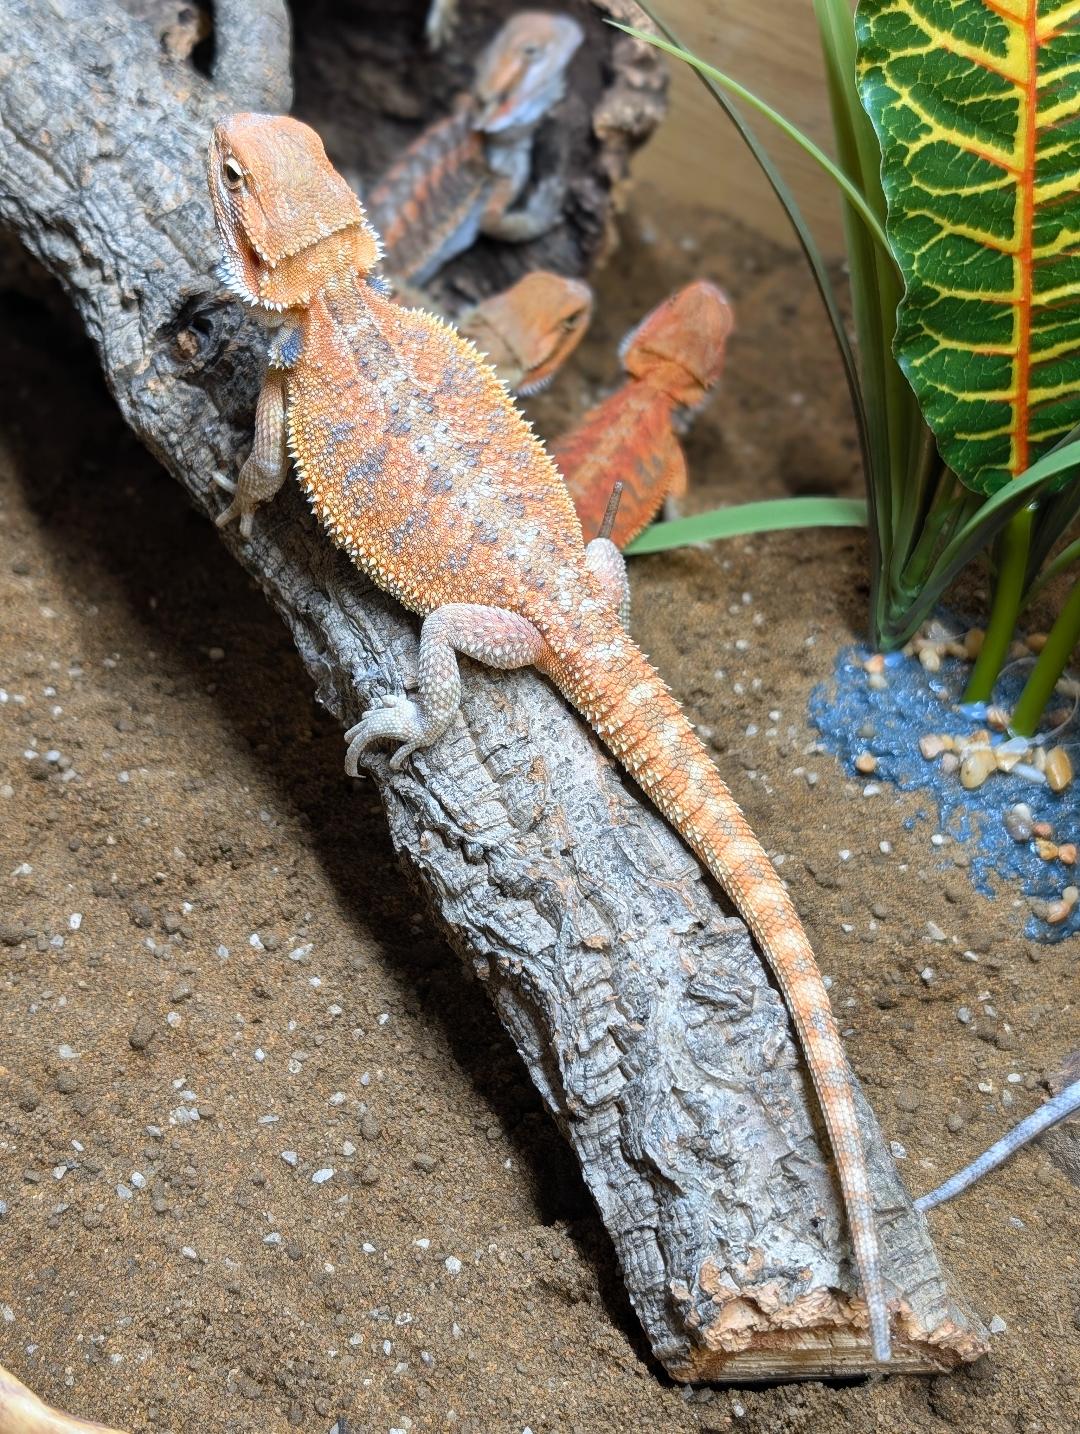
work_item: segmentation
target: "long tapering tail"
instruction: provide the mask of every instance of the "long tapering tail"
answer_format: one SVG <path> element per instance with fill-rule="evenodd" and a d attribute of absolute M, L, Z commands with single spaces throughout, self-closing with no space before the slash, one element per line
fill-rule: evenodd
<path fill-rule="evenodd" d="M 875 1357 L 884 1363 L 890 1356 L 889 1322 L 864 1151 L 856 1119 L 851 1077 L 820 970 L 795 908 L 775 870 L 684 713 L 646 657 L 613 618 L 603 618 L 584 631 L 578 623 L 563 632 L 546 633 L 555 658 L 549 676 L 722 885 L 757 940 L 781 988 L 806 1057 L 835 1156 L 859 1275 L 867 1305 Z"/>

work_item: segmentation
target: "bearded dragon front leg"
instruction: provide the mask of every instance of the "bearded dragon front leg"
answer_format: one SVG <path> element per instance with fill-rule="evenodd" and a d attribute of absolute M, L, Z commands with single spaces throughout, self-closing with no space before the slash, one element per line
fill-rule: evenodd
<path fill-rule="evenodd" d="M 356 777 L 359 763 L 373 744 L 391 740 L 400 744 L 390 760 L 391 767 L 398 771 L 413 752 L 431 745 L 446 732 L 461 704 L 461 687 L 457 654 L 463 654 L 489 667 L 506 670 L 543 665 L 549 654 L 547 643 L 530 621 L 504 609 L 472 604 L 447 604 L 427 615 L 421 630 L 417 695 L 390 694 L 344 734 L 348 744 L 346 771 Z"/>
<path fill-rule="evenodd" d="M 216 519 L 217 526 L 223 527 L 238 516 L 242 535 L 247 538 L 251 534 L 253 516 L 257 508 L 274 497 L 285 481 L 289 466 L 285 406 L 285 380 L 282 370 L 271 368 L 266 376 L 257 404 L 254 442 L 249 456 L 242 466 L 231 503 Z"/>
<path fill-rule="evenodd" d="M 513 210 L 507 208 L 520 188 L 521 182 L 515 177 L 495 186 L 481 216 L 478 230 L 485 236 L 512 243 L 523 243 L 541 236 L 553 228 L 561 220 L 563 203 L 566 193 L 566 183 L 560 176 L 552 175 L 544 178 L 537 184 L 524 204 Z"/>

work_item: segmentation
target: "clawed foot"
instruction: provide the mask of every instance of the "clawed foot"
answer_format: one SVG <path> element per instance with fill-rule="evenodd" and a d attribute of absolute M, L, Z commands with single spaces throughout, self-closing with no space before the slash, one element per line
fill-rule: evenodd
<path fill-rule="evenodd" d="M 237 482 L 216 471 L 211 477 L 214 484 L 232 496 L 233 500 L 215 519 L 215 525 L 221 529 L 238 517 L 241 534 L 246 538 L 251 536 L 253 524 L 253 514 L 250 508 L 246 508 L 237 497 L 238 489 Z"/>
<path fill-rule="evenodd" d="M 347 774 L 354 777 L 358 776 L 358 766 L 370 747 L 385 741 L 392 741 L 400 744 L 390 759 L 391 770 L 398 771 L 413 752 L 427 744 L 428 739 L 422 713 L 417 703 L 403 694 L 388 694 L 382 698 L 380 705 L 373 705 L 359 722 L 344 734 L 348 745 L 345 766 Z"/>
<path fill-rule="evenodd" d="M 221 529 L 239 516 L 239 527 L 241 535 L 246 539 L 251 537 L 253 529 L 253 512 L 249 509 L 244 509 L 236 498 L 215 518 L 215 525 Z"/>

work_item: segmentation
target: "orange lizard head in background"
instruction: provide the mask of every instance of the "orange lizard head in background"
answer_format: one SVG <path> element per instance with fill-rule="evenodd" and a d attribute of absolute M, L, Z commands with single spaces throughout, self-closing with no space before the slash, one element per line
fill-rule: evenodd
<path fill-rule="evenodd" d="M 585 37 L 581 25 L 568 16 L 536 11 L 522 11 L 510 17 L 480 58 L 472 89 L 476 107 L 473 128 L 486 134 L 498 134 L 534 125 L 560 100 L 565 88 L 565 68 Z"/>
<path fill-rule="evenodd" d="M 526 397 L 542 390 L 581 341 L 592 316 L 593 296 L 587 283 L 544 270 L 534 270 L 508 289 L 459 316 L 456 327 L 484 353 L 516 392 Z"/>
<path fill-rule="evenodd" d="M 717 383 L 722 372 L 726 340 L 734 325 L 730 303 L 721 289 L 706 280 L 693 281 L 654 309 L 626 336 L 620 348 L 620 358 L 627 373 L 634 378 L 647 379 L 663 390 L 679 407 L 691 407 L 700 403 Z"/>
<path fill-rule="evenodd" d="M 208 179 L 217 228 L 223 246 L 222 280 L 241 301 L 271 312 L 306 305 L 331 274 L 352 270 L 365 274 L 379 262 L 380 243 L 358 198 L 332 167 L 316 132 L 292 118 L 240 112 L 216 124 L 209 146 Z"/>

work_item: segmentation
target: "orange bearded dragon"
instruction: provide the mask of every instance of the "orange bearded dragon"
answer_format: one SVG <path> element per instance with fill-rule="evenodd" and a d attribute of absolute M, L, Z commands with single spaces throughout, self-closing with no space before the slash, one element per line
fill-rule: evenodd
<path fill-rule="evenodd" d="M 355 194 L 331 166 L 316 132 L 294 119 L 239 113 L 215 127 L 208 154 L 208 179 L 223 256 L 222 279 L 268 328 L 270 364 L 257 407 L 254 446 L 219 524 L 235 519 L 249 533 L 255 512 L 285 483 L 291 455 L 301 485 L 327 532 L 375 582 L 422 618 L 416 694 L 389 694 L 348 731 L 347 771 L 354 774 L 376 744 L 393 743 L 392 768 L 440 740 L 460 709 L 459 653 L 500 670 L 534 666 L 567 698 L 729 894 L 778 979 L 804 1050 L 832 1145 L 877 1359 L 890 1358 L 889 1320 L 864 1151 L 855 1112 L 852 1081 L 821 973 L 789 895 L 686 717 L 619 618 L 628 591 L 621 556 L 606 538 L 583 545 L 582 531 L 559 471 L 490 367 L 445 321 L 395 304 L 369 277 L 380 259 L 380 242 Z"/>
<path fill-rule="evenodd" d="M 552 444 L 552 454 L 565 479 L 585 534 L 600 532 L 614 478 L 623 481 L 623 491 L 609 536 L 619 549 L 625 548 L 653 519 L 664 504 L 671 505 L 685 494 L 687 483 L 686 461 L 672 423 L 677 411 L 698 407 L 718 381 L 723 367 L 726 340 L 733 327 L 732 310 L 723 292 L 706 280 L 690 283 L 656 308 L 623 340 L 619 354 L 628 379 L 615 393 L 588 412 L 579 425 Z"/>

